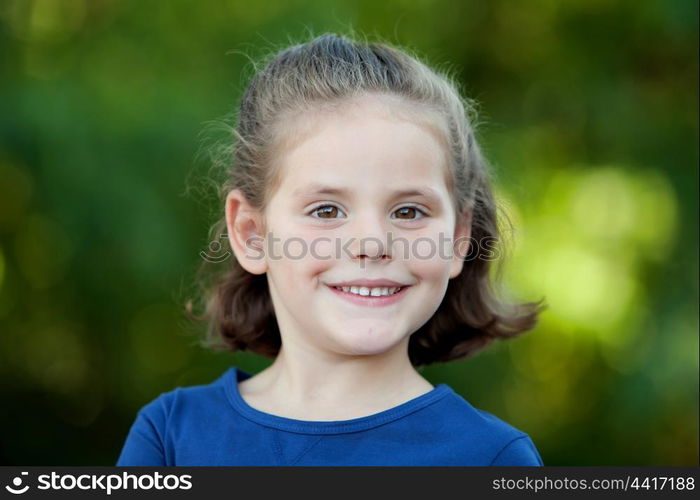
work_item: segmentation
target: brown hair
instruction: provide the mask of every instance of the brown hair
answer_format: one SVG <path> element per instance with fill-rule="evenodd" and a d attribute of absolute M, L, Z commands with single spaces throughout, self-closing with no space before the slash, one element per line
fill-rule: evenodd
<path fill-rule="evenodd" d="M 216 152 L 214 161 L 225 166 L 226 176 L 219 193 L 221 203 L 231 189 L 240 189 L 253 207 L 263 213 L 276 182 L 275 169 L 271 167 L 276 145 L 283 132 L 283 118 L 303 111 L 343 102 L 364 93 L 389 94 L 438 113 L 444 120 L 445 143 L 449 146 L 450 188 L 457 213 L 472 210 L 472 239 L 499 241 L 499 221 L 487 165 L 474 134 L 474 102 L 462 97 L 455 80 L 444 72 L 433 70 L 407 51 L 385 43 L 372 43 L 334 34 L 324 34 L 304 43 L 291 46 L 272 55 L 263 68 L 255 73 L 241 99 L 236 122 L 227 144 Z M 416 367 L 470 356 L 495 339 L 512 337 L 535 327 L 539 313 L 546 307 L 541 302 L 515 303 L 497 299 L 495 286 L 501 271 L 490 276 L 491 250 L 472 244 L 471 252 L 460 275 L 450 280 L 445 296 L 433 317 L 410 336 L 408 352 L 411 363 Z M 204 345 L 218 349 L 250 351 L 271 358 L 279 352 L 281 339 L 265 275 L 255 275 L 245 271 L 233 255 L 228 269 L 216 275 L 212 282 L 199 281 L 204 310 L 200 316 L 194 315 L 191 299 L 185 306 L 191 319 L 209 322 Z M 218 237 L 227 231 L 224 216 L 210 230 L 210 236 Z M 199 271 L 203 272 L 210 262 L 205 261 Z"/>

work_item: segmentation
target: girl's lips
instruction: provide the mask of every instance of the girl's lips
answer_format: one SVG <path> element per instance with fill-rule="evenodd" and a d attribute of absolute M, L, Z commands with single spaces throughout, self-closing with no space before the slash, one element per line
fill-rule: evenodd
<path fill-rule="evenodd" d="M 363 296 L 349 292 L 345 292 L 327 284 L 329 289 L 341 298 L 351 303 L 358 305 L 372 307 L 381 307 L 393 304 L 401 300 L 410 286 L 404 286 L 397 292 L 392 295 L 380 296 Z"/>

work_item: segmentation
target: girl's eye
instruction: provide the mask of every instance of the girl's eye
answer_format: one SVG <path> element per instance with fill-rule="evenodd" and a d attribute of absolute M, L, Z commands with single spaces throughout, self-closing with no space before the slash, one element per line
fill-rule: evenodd
<path fill-rule="evenodd" d="M 327 219 L 344 218 L 344 213 L 337 206 L 331 205 L 321 205 L 311 211 L 311 216 L 316 218 Z M 417 207 L 407 206 L 398 209 L 393 213 L 397 216 L 392 218 L 404 220 L 417 220 L 422 218 L 427 214 Z"/>
<path fill-rule="evenodd" d="M 397 214 L 397 218 L 405 220 L 414 220 L 422 218 L 426 214 L 417 207 L 407 206 L 396 210 L 394 213 Z M 420 217 L 417 215 L 420 214 Z"/>
<path fill-rule="evenodd" d="M 312 211 L 312 214 L 317 214 L 315 218 L 331 219 L 336 218 L 339 212 L 342 213 L 342 212 L 338 207 L 331 205 L 323 205 L 316 208 Z"/>

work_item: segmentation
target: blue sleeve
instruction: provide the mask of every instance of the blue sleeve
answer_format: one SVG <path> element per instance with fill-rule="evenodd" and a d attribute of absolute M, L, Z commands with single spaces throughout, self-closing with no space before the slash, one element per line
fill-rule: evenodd
<path fill-rule="evenodd" d="M 167 415 L 167 409 L 161 396 L 141 409 L 130 429 L 117 462 L 116 466 L 166 466 L 166 462 L 164 446 L 165 426 Z"/>
<path fill-rule="evenodd" d="M 544 465 L 538 451 L 529 436 L 523 435 L 514 439 L 504 446 L 491 462 L 490 466 L 542 466 Z"/>

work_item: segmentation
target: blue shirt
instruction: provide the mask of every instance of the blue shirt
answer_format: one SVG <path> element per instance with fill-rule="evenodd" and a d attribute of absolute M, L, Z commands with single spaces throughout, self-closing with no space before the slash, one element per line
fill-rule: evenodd
<path fill-rule="evenodd" d="M 180 387 L 162 394 L 140 409 L 127 437 L 117 462 L 117 466 L 489 466 L 543 466 L 542 459 L 529 436 L 489 413 L 475 408 L 445 384 L 439 384 L 430 391 L 395 407 L 368 416 L 340 421 L 303 421 L 265 413 L 248 405 L 238 392 L 238 383 L 252 376 L 231 366 L 221 377 L 207 385 Z"/>

